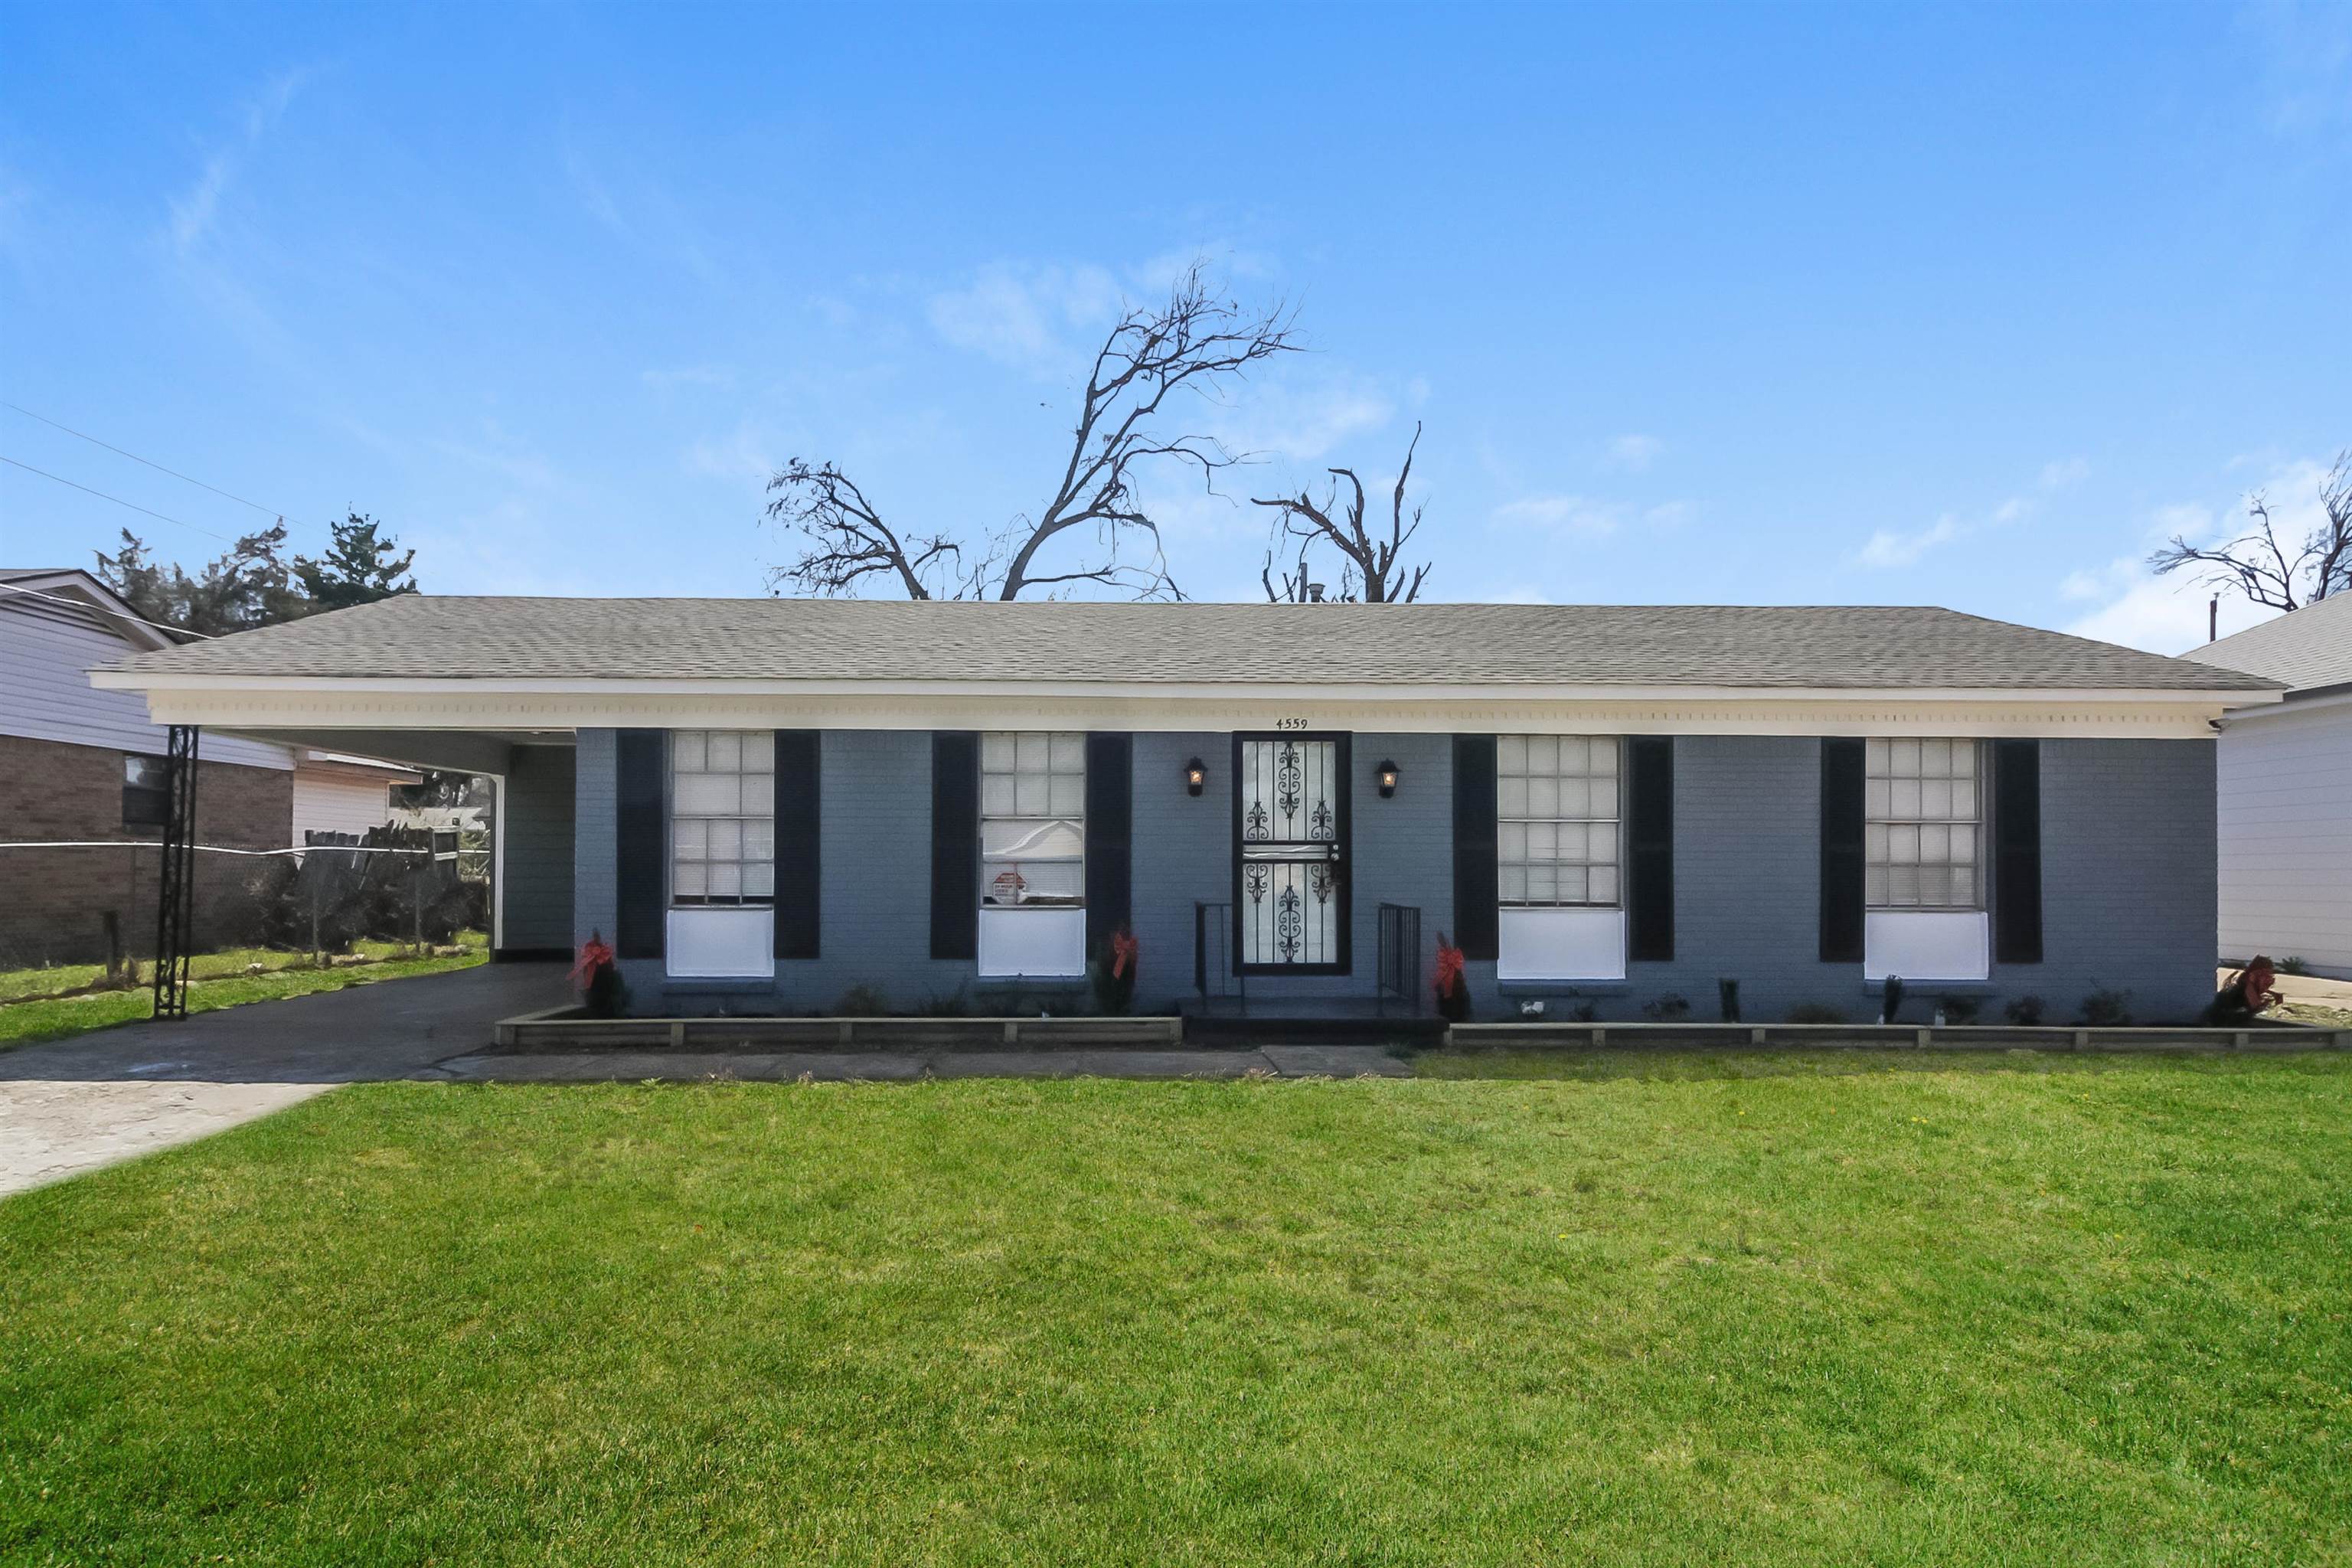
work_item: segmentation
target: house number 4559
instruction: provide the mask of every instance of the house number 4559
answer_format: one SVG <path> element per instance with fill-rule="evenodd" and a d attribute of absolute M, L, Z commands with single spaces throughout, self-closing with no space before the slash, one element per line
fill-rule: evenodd
<path fill-rule="evenodd" d="M 1305 718 L 1283 718 L 1276 721 L 1275 728 L 1280 731 L 1303 731 L 1309 728 L 1309 721 Z"/>

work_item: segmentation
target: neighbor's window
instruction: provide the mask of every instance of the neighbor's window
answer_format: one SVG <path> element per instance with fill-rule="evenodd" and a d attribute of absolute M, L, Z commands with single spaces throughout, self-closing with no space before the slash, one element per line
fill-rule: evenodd
<path fill-rule="evenodd" d="M 1499 902 L 1508 907 L 1615 906 L 1619 903 L 1620 742 L 1614 737 L 1497 736 Z"/>
<path fill-rule="evenodd" d="M 125 753 L 122 797 L 122 826 L 127 828 L 156 828 L 166 825 L 169 806 L 169 789 L 166 760 L 159 757 Z"/>
<path fill-rule="evenodd" d="M 772 736 L 765 731 L 676 731 L 670 741 L 672 902 L 681 905 L 769 904 L 774 898 L 774 751 Z"/>
<path fill-rule="evenodd" d="M 1975 910 L 1982 908 L 1979 742 L 1960 739 L 1871 739 L 1866 742 L 1865 837 L 1867 907 L 1875 910 Z"/>
<path fill-rule="evenodd" d="M 1085 737 L 1079 732 L 983 732 L 981 744 L 982 903 L 988 907 L 1076 907 L 1083 905 L 1085 763 Z"/>

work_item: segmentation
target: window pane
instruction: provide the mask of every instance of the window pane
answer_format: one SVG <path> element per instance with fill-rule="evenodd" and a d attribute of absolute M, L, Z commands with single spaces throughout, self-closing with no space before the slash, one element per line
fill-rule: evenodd
<path fill-rule="evenodd" d="M 1952 788 L 1951 815 L 1956 820 L 1974 820 L 1978 815 L 1975 784 L 1971 779 L 1954 782 Z"/>
<path fill-rule="evenodd" d="M 739 898 L 742 890 L 740 865 L 733 862 L 714 862 L 709 865 L 709 892 L 713 898 Z"/>
<path fill-rule="evenodd" d="M 1544 821 L 1527 824 L 1527 858 L 1532 861 L 1548 861 L 1557 858 L 1559 852 L 1559 827 L 1555 822 Z"/>
<path fill-rule="evenodd" d="M 737 815 L 740 806 L 740 778 L 732 774 L 700 773 L 681 775 L 674 781 L 674 811 L 680 816 Z"/>
<path fill-rule="evenodd" d="M 982 738 L 982 768 L 987 772 L 1010 773 L 1014 766 L 1014 737 L 1009 732 L 984 732 Z"/>
<path fill-rule="evenodd" d="M 1895 740 L 1889 742 L 1892 775 L 1898 779 L 1916 779 L 1920 773 L 1920 743 L 1915 740 Z"/>
<path fill-rule="evenodd" d="M 1919 869 L 1916 865 L 1895 865 L 1888 868 L 1890 901 L 1898 906 L 1907 907 L 1916 906 L 1918 900 Z"/>
<path fill-rule="evenodd" d="M 1618 773 L 1619 743 L 1614 738 L 1601 738 L 1590 742 L 1591 771 L 1595 776 L 1614 778 Z"/>
<path fill-rule="evenodd" d="M 1048 735 L 1040 732 L 1026 731 L 1016 734 L 1016 772 L 1023 774 L 1042 775 L 1048 770 L 1050 743 Z"/>
<path fill-rule="evenodd" d="M 1885 906 L 1887 902 L 1888 869 L 1883 863 L 1874 863 L 1868 868 L 1866 874 L 1866 904 L 1874 906 Z"/>
<path fill-rule="evenodd" d="M 742 824 L 736 819 L 713 820 L 709 824 L 709 857 L 714 860 L 740 859 L 742 851 Z"/>
<path fill-rule="evenodd" d="M 1013 784 L 1010 774 L 992 773 L 983 775 L 982 782 L 982 810 L 984 816 L 1008 816 L 1012 814 L 1013 800 Z"/>
<path fill-rule="evenodd" d="M 1591 815 L 1597 818 L 1613 819 L 1619 816 L 1617 783 L 1613 776 L 1607 778 L 1596 778 L 1591 784 Z"/>
<path fill-rule="evenodd" d="M 1595 866 L 1589 873 L 1589 900 L 1597 905 L 1614 905 L 1618 900 L 1618 873 L 1613 866 Z"/>
<path fill-rule="evenodd" d="M 1056 732 L 1051 736 L 1050 746 L 1051 767 L 1055 772 L 1083 776 L 1085 763 L 1084 735 L 1073 732 Z"/>
<path fill-rule="evenodd" d="M 772 898 L 774 894 L 774 869 L 772 864 L 762 862 L 743 866 L 741 882 L 742 891 L 745 898 Z"/>
<path fill-rule="evenodd" d="M 699 863 L 679 865 L 675 868 L 673 877 L 673 889 L 676 896 L 685 898 L 704 896 L 708 892 L 707 867 Z"/>
<path fill-rule="evenodd" d="M 1528 879 L 1528 897 L 1530 902 L 1551 902 L 1556 897 L 1556 868 L 1549 864 L 1528 866 L 1526 869 Z"/>
<path fill-rule="evenodd" d="M 1865 814 L 1867 817 L 1884 818 L 1890 815 L 1890 786 L 1888 781 L 1881 775 L 1867 779 L 1865 786 Z"/>
<path fill-rule="evenodd" d="M 1865 741 L 1866 773 L 1871 775 L 1884 777 L 1891 773 L 1889 741 L 1874 738 Z"/>
<path fill-rule="evenodd" d="M 743 844 L 742 853 L 747 861 L 772 861 L 774 855 L 774 831 L 772 818 L 746 819 L 741 825 Z"/>
<path fill-rule="evenodd" d="M 1499 868 L 1499 895 L 1501 901 L 1507 903 L 1523 902 L 1527 897 L 1528 876 L 1525 866 L 1506 864 Z"/>
<path fill-rule="evenodd" d="M 1923 778 L 1946 778 L 1949 777 L 1951 745 L 1949 742 L 1941 740 L 1927 740 L 1919 742 L 1921 760 L 1919 772 Z"/>
<path fill-rule="evenodd" d="M 1505 862 L 1522 861 L 1528 859 L 1528 830 L 1526 823 L 1507 821 L 1498 825 L 1498 845 L 1499 859 Z"/>
<path fill-rule="evenodd" d="M 1559 814 L 1564 817 L 1582 818 L 1591 815 L 1591 787 L 1582 776 L 1562 778 L 1559 784 Z"/>
<path fill-rule="evenodd" d="M 705 768 L 705 732 L 698 731 L 679 731 L 674 732 L 672 738 L 672 760 L 674 772 L 700 772 Z"/>
<path fill-rule="evenodd" d="M 1948 826 L 1938 823 L 1922 826 L 1918 830 L 1919 858 L 1923 863 L 1940 863 L 1948 862 L 1951 833 Z"/>
<path fill-rule="evenodd" d="M 1559 787 L 1557 779 L 1549 776 L 1532 776 L 1528 782 L 1529 815 L 1540 817 L 1553 816 L 1558 815 Z"/>
<path fill-rule="evenodd" d="M 1043 773 L 1031 773 L 1024 772 L 1015 775 L 1015 813 L 1020 816 L 1045 816 L 1050 808 L 1050 789 L 1048 777 Z"/>
<path fill-rule="evenodd" d="M 674 825 L 674 840 L 677 858 L 681 859 L 700 859 L 707 857 L 708 824 L 703 820 L 680 818 Z"/>
<path fill-rule="evenodd" d="M 1951 815 L 1953 786 L 1948 779 L 1938 779 L 1922 781 L 1920 815 L 1927 820 L 1948 820 Z"/>
<path fill-rule="evenodd" d="M 708 769 L 712 772 L 735 772 L 740 770 L 740 734 L 734 731 L 711 731 L 708 737 Z"/>
<path fill-rule="evenodd" d="M 1583 903 L 1587 899 L 1587 873 L 1582 868 L 1563 866 L 1558 868 L 1555 897 L 1562 903 Z"/>
<path fill-rule="evenodd" d="M 1527 767 L 1527 739 L 1523 736 L 1505 735 L 1497 738 L 1497 772 L 1502 776 L 1523 775 Z"/>
<path fill-rule="evenodd" d="M 773 816 L 775 776 L 772 773 L 747 773 L 741 779 L 741 811 L 746 816 Z"/>
<path fill-rule="evenodd" d="M 1897 820 L 1916 820 L 1919 815 L 1920 802 L 1920 784 L 1916 778 L 1898 777 L 1891 784 L 1891 816 Z"/>
<path fill-rule="evenodd" d="M 1084 783 L 1082 777 L 1056 772 L 1050 779 L 1048 809 L 1055 816 L 1077 816 L 1084 811 Z"/>
<path fill-rule="evenodd" d="M 1500 778 L 1498 784 L 1498 798 L 1499 813 L 1504 816 L 1525 816 L 1528 813 L 1528 781 L 1522 776 Z"/>

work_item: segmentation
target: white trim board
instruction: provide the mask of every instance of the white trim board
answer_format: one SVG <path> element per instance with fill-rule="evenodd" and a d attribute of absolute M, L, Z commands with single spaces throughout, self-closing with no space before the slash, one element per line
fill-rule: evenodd
<path fill-rule="evenodd" d="M 1845 692 L 1615 693 L 1590 689 L 1555 695 L 1486 687 L 1467 696 L 1433 696 L 1410 688 L 1384 693 L 1337 689 L 1290 696 L 1279 689 L 1222 688 L 1121 695 L 1076 688 L 1038 688 L 999 693 L 953 688 L 925 692 L 834 691 L 813 685 L 762 692 L 756 683 L 698 683 L 692 690 L 644 690 L 637 683 L 611 682 L 570 691 L 504 691 L 464 681 L 404 691 L 356 683 L 315 681 L 268 687 L 163 684 L 102 670 L 92 680 L 146 691 L 153 721 L 250 731 L 564 731 L 593 728 L 1071 729 L 1223 732 L 1294 726 L 1368 733 L 1530 732 L 1575 734 L 1947 735 L 2210 739 L 2224 710 L 2242 693 Z"/>

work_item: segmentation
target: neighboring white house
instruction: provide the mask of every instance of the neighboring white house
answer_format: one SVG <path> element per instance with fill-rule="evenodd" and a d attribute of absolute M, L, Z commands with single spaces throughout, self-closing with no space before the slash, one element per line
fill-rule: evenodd
<path fill-rule="evenodd" d="M 2187 658 L 2281 680 L 2291 689 L 2282 704 L 2230 714 L 2219 748 L 2220 942 L 2223 960 L 2239 963 L 2259 952 L 2276 960 L 2301 958 L 2311 973 L 2352 979 L 2352 593 L 2344 593 L 2198 648 Z"/>
<path fill-rule="evenodd" d="M 394 819 L 394 786 L 421 783 L 423 775 L 417 771 L 369 758 L 299 747 L 297 751 L 292 806 L 292 842 L 298 846 L 308 844 L 312 834 L 326 833 L 360 837 Z"/>

